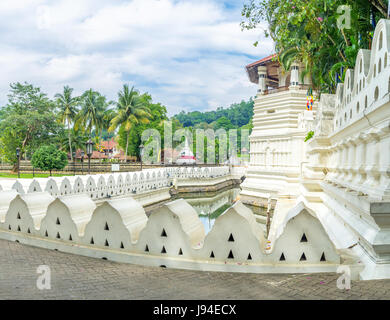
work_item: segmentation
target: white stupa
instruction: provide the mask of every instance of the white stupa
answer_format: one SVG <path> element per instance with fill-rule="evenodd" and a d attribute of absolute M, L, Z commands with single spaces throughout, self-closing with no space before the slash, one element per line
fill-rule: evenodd
<path fill-rule="evenodd" d="M 176 164 L 181 165 L 191 165 L 196 163 L 196 159 L 194 155 L 189 146 L 187 138 L 185 140 L 185 145 L 183 149 L 181 151 L 179 156 L 176 161 Z"/>

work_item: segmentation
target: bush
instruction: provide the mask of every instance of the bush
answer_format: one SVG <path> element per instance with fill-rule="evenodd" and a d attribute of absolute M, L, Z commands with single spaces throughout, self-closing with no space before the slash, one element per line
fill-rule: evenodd
<path fill-rule="evenodd" d="M 58 150 L 53 144 L 48 146 L 41 146 L 33 155 L 31 161 L 32 165 L 36 168 L 38 168 L 44 171 L 50 171 L 50 176 L 53 169 L 62 170 L 68 163 L 67 155 L 65 152 Z"/>

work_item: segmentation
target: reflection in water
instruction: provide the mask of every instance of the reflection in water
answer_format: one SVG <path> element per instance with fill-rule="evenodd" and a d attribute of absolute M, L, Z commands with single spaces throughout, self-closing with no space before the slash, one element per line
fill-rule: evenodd
<path fill-rule="evenodd" d="M 237 198 L 241 190 L 240 188 L 232 188 L 234 189 L 227 190 L 217 193 L 203 193 L 197 195 L 193 194 L 182 197 L 197 211 L 200 218 L 205 228 L 206 234 L 211 230 L 214 224 L 216 218 L 221 215 L 224 211 L 230 207 Z"/>
<path fill-rule="evenodd" d="M 208 234 L 211 230 L 214 224 L 215 220 L 216 219 L 210 219 L 210 217 L 204 217 L 201 216 L 199 217 L 204 226 L 205 230 L 205 233 Z"/>
<path fill-rule="evenodd" d="M 197 212 L 200 219 L 204 226 L 206 234 L 211 230 L 215 222 L 215 219 L 228 209 L 233 204 L 235 200 L 239 198 L 239 194 L 241 190 L 238 186 L 231 189 L 227 189 L 216 192 L 205 192 L 181 194 L 176 197 L 179 198 L 184 198 Z M 253 205 L 245 205 L 251 209 L 255 216 L 262 217 L 264 221 L 266 220 L 267 212 L 266 208 L 251 206 Z M 265 222 L 259 226 L 265 227 Z"/>

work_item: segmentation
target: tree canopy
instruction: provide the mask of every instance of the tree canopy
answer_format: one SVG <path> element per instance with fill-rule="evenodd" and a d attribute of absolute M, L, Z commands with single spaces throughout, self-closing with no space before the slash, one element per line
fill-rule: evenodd
<path fill-rule="evenodd" d="M 117 101 L 109 101 L 95 89 L 90 89 L 78 96 L 74 94 L 74 90 L 68 86 L 64 86 L 61 92 L 54 95 L 53 99 L 49 98 L 40 88 L 28 83 L 15 83 L 11 85 L 8 103 L 0 109 L 0 154 L 3 161 L 13 163 L 15 170 L 17 161 L 16 149 L 21 148 L 21 159 L 31 159 L 36 150 L 40 150 L 35 157 L 35 166 L 44 170 L 49 167 L 40 160 L 38 165 L 38 154 L 48 154 L 48 148 L 38 149 L 42 146 L 50 146 L 50 151 L 57 150 L 64 152 L 66 158 L 68 153 L 71 160 L 73 151 L 84 150 L 86 141 L 91 138 L 94 142 L 94 149 L 102 151 L 102 140 L 114 137 L 127 155 L 139 156 L 139 146 L 141 142 L 141 136 L 146 129 L 154 129 L 159 132 L 161 139 L 161 148 L 165 148 L 164 122 L 169 121 L 172 132 L 187 126 L 190 130 L 197 129 L 224 129 L 228 131 L 232 129 L 251 129 L 250 120 L 253 114 L 253 99 L 234 104 L 227 108 L 219 108 L 215 111 L 201 112 L 183 112 L 169 119 L 167 113 L 167 108 L 160 103 L 154 101 L 149 93 L 141 93 L 137 90 L 126 85 L 118 93 Z M 172 141 L 174 148 L 184 141 Z M 218 151 L 219 143 L 218 137 L 216 143 Z M 239 137 L 242 130 L 238 130 Z"/>
<path fill-rule="evenodd" d="M 322 92 L 334 92 L 338 81 L 343 81 L 345 73 L 348 68 L 353 68 L 359 48 L 370 49 L 375 26 L 379 18 L 387 18 L 387 4 L 382 0 L 292 0 L 288 1 L 272 0 L 249 0 L 244 6 L 242 12 L 244 19 L 241 25 L 243 29 L 252 29 L 258 27 L 263 22 L 268 23 L 268 28 L 265 32 L 266 36 L 274 40 L 276 53 L 281 64 L 285 70 L 289 69 L 292 61 L 298 60 L 304 63 L 306 71 L 301 75 L 310 74 L 312 78 L 314 88 Z"/>
<path fill-rule="evenodd" d="M 44 171 L 50 171 L 50 176 L 53 169 L 59 170 L 63 169 L 67 165 L 68 161 L 66 153 L 57 149 L 53 144 L 48 146 L 42 146 L 37 149 L 34 153 L 32 157 L 31 162 L 33 166 L 40 169 Z"/>
<path fill-rule="evenodd" d="M 8 104 L 0 110 L 0 151 L 4 160 L 12 163 L 16 163 L 16 148 L 20 148 L 22 154 L 31 155 L 40 145 L 53 143 L 55 138 L 62 128 L 56 120 L 55 109 L 55 105 L 38 87 L 28 84 L 15 83 L 11 85 L 11 91 L 8 97 Z"/>
<path fill-rule="evenodd" d="M 253 108 L 254 102 L 251 97 L 248 101 L 242 101 L 239 103 L 232 104 L 229 108 L 224 108 L 220 107 L 214 111 L 199 112 L 201 111 L 185 112 L 183 111 L 173 117 L 178 120 L 185 127 L 193 127 L 206 129 L 209 128 L 221 127 L 222 121 L 226 124 L 225 130 L 233 128 L 238 128 L 248 124 L 253 115 Z M 207 126 L 207 124 L 212 124 L 211 126 Z"/>

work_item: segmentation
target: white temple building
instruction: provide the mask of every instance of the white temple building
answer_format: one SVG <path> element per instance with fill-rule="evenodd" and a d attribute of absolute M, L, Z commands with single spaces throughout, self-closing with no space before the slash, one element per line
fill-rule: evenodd
<path fill-rule="evenodd" d="M 274 60 L 276 56 L 271 56 L 247 66 L 247 71 L 251 82 L 259 84 L 258 94 L 255 100 L 253 122 L 254 127 L 250 139 L 250 164 L 246 174 L 246 179 L 242 186 L 241 198 L 244 202 L 256 205 L 266 206 L 268 198 L 275 198 L 282 195 L 289 198 L 296 198 L 298 194 L 298 187 L 302 166 L 305 161 L 305 145 L 304 140 L 308 131 L 308 120 L 312 120 L 314 111 L 306 111 L 307 90 L 310 86 L 310 81 L 306 78 L 301 83 L 299 74 L 301 67 L 296 63 L 292 64 L 292 71 L 284 74 L 278 62 Z"/>
<path fill-rule="evenodd" d="M 335 247 L 356 256 L 364 268 L 358 276 L 362 279 L 390 278 L 390 60 L 390 20 L 381 20 L 376 27 L 371 50 L 360 50 L 357 57 L 355 68 L 347 71 L 344 83 L 338 85 L 336 94 L 323 94 L 314 104 L 313 111 L 306 111 L 306 97 L 308 81 L 299 82 L 299 64 L 293 65 L 290 73 L 283 76 L 278 65 L 270 56 L 246 67 L 251 81 L 260 84 L 255 102 L 253 123 L 254 127 L 250 140 L 251 146 L 251 158 L 245 181 L 242 186 L 241 201 L 257 205 L 264 205 L 271 197 L 275 206 L 269 237 L 271 244 L 283 228 L 285 221 L 304 210 L 319 220 Z M 304 140 L 309 131 L 314 131 L 314 137 L 304 143 Z"/>

